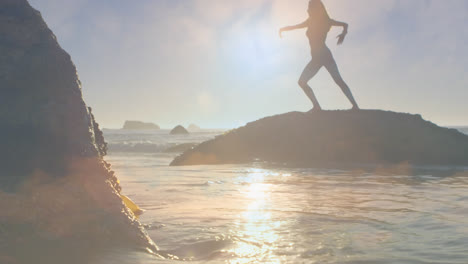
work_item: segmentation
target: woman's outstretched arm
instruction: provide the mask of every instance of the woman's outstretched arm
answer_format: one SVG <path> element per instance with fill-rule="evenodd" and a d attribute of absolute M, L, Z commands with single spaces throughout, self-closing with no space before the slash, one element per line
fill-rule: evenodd
<path fill-rule="evenodd" d="M 284 27 L 280 29 L 279 34 L 282 39 L 282 33 L 285 31 L 289 31 L 298 29 L 305 28 L 308 26 L 308 20 L 305 21 L 299 24 L 291 26 Z"/>
<path fill-rule="evenodd" d="M 337 21 L 332 19 L 331 21 L 331 25 L 340 27 L 339 26 L 343 27 L 343 31 L 338 37 L 337 35 L 338 41 L 338 45 L 342 44 L 348 31 L 348 24 L 344 22 Z"/>

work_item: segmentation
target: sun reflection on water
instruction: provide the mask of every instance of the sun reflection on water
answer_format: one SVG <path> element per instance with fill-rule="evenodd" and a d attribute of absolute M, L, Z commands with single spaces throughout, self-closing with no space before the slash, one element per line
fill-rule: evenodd
<path fill-rule="evenodd" d="M 237 257 L 228 262 L 236 264 L 258 262 L 258 261 L 270 263 L 280 263 L 279 259 L 271 259 L 271 253 L 275 248 L 276 244 L 281 238 L 277 231 L 281 225 L 281 221 L 274 221 L 268 207 L 272 206 L 270 197 L 272 185 L 265 183 L 265 178 L 269 173 L 266 171 L 257 169 L 252 171 L 248 178 L 250 184 L 246 189 L 242 191 L 243 195 L 247 201 L 247 205 L 245 211 L 241 213 L 238 223 L 239 227 L 235 235 L 240 238 L 235 247 L 227 251 Z"/>

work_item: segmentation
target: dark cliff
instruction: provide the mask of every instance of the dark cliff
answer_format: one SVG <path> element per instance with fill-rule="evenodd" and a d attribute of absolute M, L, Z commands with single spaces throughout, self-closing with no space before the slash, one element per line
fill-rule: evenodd
<path fill-rule="evenodd" d="M 96 140 L 96 136 L 101 137 L 99 129 L 82 98 L 81 85 L 74 66 L 69 55 L 60 47 L 54 35 L 49 29 L 41 17 L 39 12 L 30 7 L 26 0 L 1 0 L 0 5 L 0 147 L 1 178 L 4 186 L 14 184 L 21 182 L 21 177 L 37 169 L 59 175 L 64 172 L 65 159 L 72 157 L 96 157 L 105 154 L 105 145 L 102 139 Z"/>
<path fill-rule="evenodd" d="M 98 125 L 82 98 L 81 84 L 75 67 L 70 57 L 59 45 L 56 38 L 43 20 L 39 12 L 33 9 L 26 0 L 0 0 L 0 227 L 0 252 L 28 263 L 23 257 L 28 256 L 32 259 L 47 256 L 44 252 L 38 255 L 27 251 L 53 241 L 59 246 L 74 240 L 74 248 L 82 241 L 83 246 L 120 244 L 157 250 L 155 246 L 133 214 L 121 201 L 119 182 L 108 164 L 103 160 L 107 147 Z"/>

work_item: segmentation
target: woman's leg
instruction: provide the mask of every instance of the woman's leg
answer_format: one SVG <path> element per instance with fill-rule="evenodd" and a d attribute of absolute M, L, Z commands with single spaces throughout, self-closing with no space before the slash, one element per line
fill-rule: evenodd
<path fill-rule="evenodd" d="M 309 63 L 305 68 L 299 80 L 299 85 L 311 101 L 313 105 L 313 109 L 317 110 L 321 110 L 320 104 L 318 102 L 313 91 L 308 84 L 308 80 L 309 81 L 315 76 L 322 66 L 322 64 L 317 60 L 312 59 Z"/>
<path fill-rule="evenodd" d="M 345 83 L 340 74 L 336 63 L 331 53 L 331 51 L 324 61 L 324 65 L 336 83 L 341 89 L 353 106 L 353 109 L 359 109 L 358 105 L 355 100 L 350 89 L 346 83 Z"/>

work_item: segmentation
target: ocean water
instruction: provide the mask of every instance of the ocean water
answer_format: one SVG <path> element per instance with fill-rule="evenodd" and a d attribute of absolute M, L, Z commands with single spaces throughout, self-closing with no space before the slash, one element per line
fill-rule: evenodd
<path fill-rule="evenodd" d="M 132 199 L 146 211 L 140 218 L 150 236 L 158 245 L 164 254 L 174 256 L 175 260 L 158 260 L 148 254 L 133 252 L 111 254 L 98 263 L 174 263 L 187 260 L 191 263 L 432 263 L 468 263 L 468 168 L 425 168 L 411 169 L 404 166 L 392 169 L 310 169 L 275 167 L 267 164 L 172 167 L 167 166 L 178 153 L 164 153 L 164 149 L 180 143 L 200 142 L 214 137 L 224 131 L 204 131 L 185 136 L 169 136 L 168 131 L 146 132 L 125 132 L 118 130 L 105 130 L 105 136 L 111 150 L 107 158 L 120 178 L 124 193 Z"/>
<path fill-rule="evenodd" d="M 468 126 L 461 126 L 457 127 L 451 127 L 457 129 L 461 132 L 465 134 L 468 134 Z"/>

